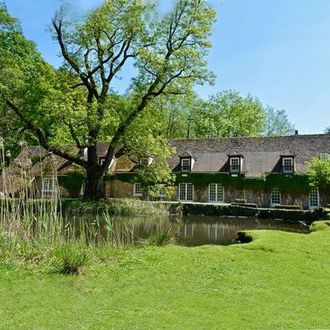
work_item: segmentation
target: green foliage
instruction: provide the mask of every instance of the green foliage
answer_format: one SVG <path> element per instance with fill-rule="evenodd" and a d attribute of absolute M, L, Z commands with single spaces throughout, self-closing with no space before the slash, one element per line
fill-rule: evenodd
<path fill-rule="evenodd" d="M 295 130 L 295 129 L 294 125 L 290 123 L 287 117 L 285 110 L 275 110 L 275 109 L 271 107 L 267 107 L 266 110 L 266 128 L 264 134 L 267 136 L 281 136 L 290 135 L 294 134 Z"/>
<path fill-rule="evenodd" d="M 301 195 L 309 193 L 310 188 L 308 176 L 303 174 L 296 174 L 288 176 L 278 173 L 269 173 L 266 177 L 266 182 L 265 189 L 270 192 L 272 188 L 279 188 L 283 192 L 289 192 L 299 194 Z"/>
<path fill-rule="evenodd" d="M 86 247 L 81 245 L 71 244 L 65 244 L 56 248 L 54 253 L 55 259 L 53 262 L 54 272 L 61 274 L 68 275 L 77 275 L 81 272 L 81 268 L 87 264 L 88 260 L 88 255 L 86 251 Z"/>
<path fill-rule="evenodd" d="M 149 245 L 154 246 L 163 246 L 170 243 L 171 237 L 169 233 L 167 232 L 163 233 L 156 234 L 150 237 L 148 241 L 149 241 Z"/>
<path fill-rule="evenodd" d="M 325 159 L 315 158 L 309 162 L 309 168 L 308 175 L 311 185 L 318 187 L 319 187 L 319 189 L 323 190 L 330 194 L 330 159 L 324 158 Z"/>
<path fill-rule="evenodd" d="M 142 175 L 148 175 L 154 181 L 163 181 L 167 183 L 171 180 L 166 161 L 170 152 L 165 141 L 165 130 L 161 125 L 160 112 L 153 103 L 160 95 L 175 95 L 191 92 L 194 85 L 213 81 L 213 75 L 208 71 L 205 58 L 211 45 L 208 40 L 215 17 L 215 12 L 204 0 L 178 1 L 171 12 L 159 16 L 157 7 L 151 2 L 117 0 L 107 1 L 86 16 L 70 22 L 59 11 L 53 21 L 54 37 L 60 45 L 64 63 L 60 69 L 56 70 L 43 61 L 34 44 L 24 37 L 16 21 L 9 16 L 5 9 L 1 10 L 0 41 L 0 85 L 1 101 L 12 111 L 10 116 L 3 117 L 3 127 L 21 128 L 31 132 L 45 149 L 85 168 L 87 172 L 86 179 L 86 198 L 100 198 L 102 178 L 106 170 L 106 166 L 102 166 L 97 162 L 96 145 L 100 142 L 106 141 L 109 145 L 105 163 L 109 165 L 117 153 L 137 152 L 141 149 L 155 158 L 158 168 L 156 172 L 146 171 Z M 122 69 L 133 64 L 137 70 L 128 70 L 133 74 L 126 80 L 127 92 L 123 94 L 115 92 L 116 86 L 115 79 L 120 77 Z M 66 151 L 64 145 L 75 145 L 80 150 L 87 148 L 88 162 L 77 155 L 75 151 Z"/>
<path fill-rule="evenodd" d="M 73 214 L 101 214 L 129 216 L 134 215 L 138 216 L 141 215 L 169 215 L 170 205 L 166 205 L 160 202 L 153 202 L 153 203 L 136 199 L 129 199 L 121 198 L 117 199 L 94 201 L 88 201 L 76 199 L 64 199 L 62 202 L 62 208 L 64 213 Z"/>
<path fill-rule="evenodd" d="M 236 177 L 231 176 L 227 173 L 189 173 L 185 174 L 176 174 L 176 184 L 183 182 L 188 182 L 193 184 L 197 188 L 205 188 L 211 183 L 222 183 L 226 188 L 230 186 L 237 189 L 243 189 L 243 184 L 244 176 L 241 175 Z"/>
<path fill-rule="evenodd" d="M 275 110 L 271 107 L 265 106 L 256 98 L 250 95 L 244 97 L 234 90 L 224 91 L 212 96 L 207 100 L 201 100 L 193 92 L 181 98 L 161 98 L 158 102 L 158 107 L 162 109 L 165 114 L 164 118 L 166 129 L 166 133 L 169 138 L 187 138 L 191 137 L 196 138 L 225 137 L 254 136 L 266 135 L 269 136 L 294 134 L 294 127 L 288 120 L 285 110 Z"/>
<path fill-rule="evenodd" d="M 317 231 L 330 230 L 330 221 L 316 221 L 318 222 L 313 222 L 310 226 L 310 231 L 313 232 Z"/>
<path fill-rule="evenodd" d="M 59 185 L 64 187 L 69 193 L 71 197 L 78 197 L 83 183 L 85 179 L 85 174 L 82 172 L 74 171 L 74 172 L 67 173 L 69 174 L 63 176 L 59 176 L 58 179 Z"/>
<path fill-rule="evenodd" d="M 308 223 L 322 219 L 326 219 L 326 213 L 323 209 L 319 209 L 310 211 L 302 210 L 270 209 L 258 209 L 256 208 L 237 205 L 222 205 L 198 204 L 190 203 L 192 204 L 182 204 L 182 211 L 184 215 L 192 215 L 215 216 L 238 216 L 255 217 L 261 219 L 279 219 L 296 222 L 302 221 Z"/>
<path fill-rule="evenodd" d="M 305 194 L 309 192 L 310 188 L 308 177 L 307 175 L 299 174 L 295 174 L 291 176 L 286 176 L 280 173 L 270 173 L 260 178 L 250 178 L 243 176 L 245 175 L 232 176 L 227 173 L 187 173 L 183 174 L 179 173 L 175 173 L 175 184 L 184 183 L 184 182 L 191 183 L 198 189 L 206 189 L 210 183 L 220 183 L 225 187 L 239 190 L 266 191 L 270 192 L 272 188 L 278 188 L 283 192 L 288 192 L 298 194 Z M 129 183 L 139 182 L 135 173 L 117 173 L 114 178 Z"/>
<path fill-rule="evenodd" d="M 200 105 L 193 114 L 193 119 L 195 135 L 198 137 L 229 137 L 252 136 L 260 136 L 264 129 L 265 114 L 262 104 L 256 99 L 251 96 L 244 97 L 240 96 L 238 92 L 234 91 L 225 91 L 212 96 L 211 96 L 208 102 L 201 102 Z"/>
<path fill-rule="evenodd" d="M 24 126 L 18 117 L 13 116 L 13 112 L 9 111 L 5 106 L 5 100 L 9 99 L 13 102 L 17 102 L 17 105 L 26 105 L 31 112 L 37 111 L 40 104 L 38 99 L 42 99 L 45 93 L 45 86 L 49 83 L 41 78 L 44 72 L 49 71 L 49 67 L 44 63 L 34 43 L 24 38 L 18 21 L 10 16 L 4 6 L 0 6 L 0 103 L 0 125 L 1 135 L 5 140 L 5 147 L 14 155 L 18 153 L 20 149 L 19 141 L 25 138 L 32 143 L 31 134 L 27 131 L 23 130 Z"/>
<path fill-rule="evenodd" d="M 329 304 L 330 268 L 328 267 L 330 250 L 330 231 L 319 231 L 306 235 L 276 231 L 251 231 L 247 234 L 254 238 L 250 244 L 238 244 L 225 247 L 209 246 L 190 248 L 169 245 L 163 248 L 149 247 L 134 249 L 113 249 L 106 246 L 93 247 L 92 253 L 96 257 L 84 268 L 86 275 L 72 277 L 46 274 L 37 270 L 27 271 L 21 265 L 20 270 L 0 268 L 1 299 L 4 303 L 0 305 L 1 325 L 4 329 L 21 328 L 68 328 L 68 324 L 75 329 L 87 327 L 98 329 L 106 328 L 174 328 L 197 329 L 205 328 L 214 329 L 310 329 L 314 328 L 325 329 L 329 328 Z M 200 316 L 205 314 L 205 306 L 207 306 L 207 318 Z"/>

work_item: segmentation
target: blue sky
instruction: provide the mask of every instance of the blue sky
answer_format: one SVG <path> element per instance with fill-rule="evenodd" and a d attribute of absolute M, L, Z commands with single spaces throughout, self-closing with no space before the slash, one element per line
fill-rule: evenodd
<path fill-rule="evenodd" d="M 293 122 L 300 133 L 321 133 L 330 123 L 330 0 L 210 0 L 218 14 L 218 20 L 214 27 L 212 37 L 213 47 L 209 57 L 209 67 L 217 76 L 215 86 L 203 86 L 197 89 L 200 96 L 204 97 L 222 90 L 233 89 L 237 90 L 243 95 L 250 93 L 258 98 L 264 103 L 279 109 L 285 109 L 291 122 Z M 49 28 L 52 17 L 63 1 L 59 0 L 7 0 L 7 6 L 10 13 L 20 19 L 25 35 L 30 39 L 34 40 L 46 60 L 55 65 L 59 65 L 58 47 L 50 37 Z M 68 0 L 76 14 L 82 14 L 102 2 L 102 0 Z M 171 0 L 159 0 L 163 7 Z"/>

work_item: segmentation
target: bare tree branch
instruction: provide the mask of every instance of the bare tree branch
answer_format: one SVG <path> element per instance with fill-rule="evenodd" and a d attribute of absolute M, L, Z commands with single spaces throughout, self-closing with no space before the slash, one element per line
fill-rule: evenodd
<path fill-rule="evenodd" d="M 58 156 L 66 159 L 73 162 L 74 163 L 83 167 L 87 167 L 87 162 L 82 159 L 61 150 L 53 146 L 49 145 L 44 134 L 41 129 L 35 126 L 32 121 L 28 120 L 23 114 L 23 111 L 20 109 L 13 103 L 9 100 L 6 100 L 6 104 L 10 109 L 14 111 L 17 116 L 18 116 L 25 126 L 25 128 L 31 131 L 38 139 L 41 146 L 48 151 Z"/>

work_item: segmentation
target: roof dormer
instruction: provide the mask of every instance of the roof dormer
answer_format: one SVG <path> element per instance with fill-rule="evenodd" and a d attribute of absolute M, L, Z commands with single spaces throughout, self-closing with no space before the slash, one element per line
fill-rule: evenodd
<path fill-rule="evenodd" d="M 295 168 L 294 155 L 281 155 L 281 161 L 282 169 L 282 173 L 286 175 L 290 175 L 294 173 L 295 172 Z"/>
<path fill-rule="evenodd" d="M 229 163 L 229 173 L 234 176 L 239 174 L 242 173 L 243 163 L 244 156 L 235 154 L 233 155 L 228 155 Z"/>
<path fill-rule="evenodd" d="M 194 166 L 194 164 L 196 160 L 195 158 L 190 152 L 186 151 L 186 152 L 180 155 L 180 166 L 181 172 L 191 172 Z"/>

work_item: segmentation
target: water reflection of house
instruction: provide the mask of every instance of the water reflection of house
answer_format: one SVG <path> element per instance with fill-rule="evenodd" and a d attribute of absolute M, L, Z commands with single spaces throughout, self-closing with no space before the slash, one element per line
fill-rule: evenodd
<path fill-rule="evenodd" d="M 308 169 L 307 162 L 314 157 L 328 157 L 330 153 L 330 134 L 308 135 L 300 135 L 296 134 L 292 136 L 276 137 L 263 137 L 173 140 L 169 144 L 177 150 L 169 161 L 170 167 L 176 177 L 176 194 L 168 197 L 159 196 L 160 199 L 170 199 L 185 202 L 231 203 L 236 201 L 242 203 L 253 203 L 259 206 L 267 207 L 281 204 L 290 205 L 298 205 L 304 208 L 315 208 L 325 205 L 330 202 L 329 197 L 316 187 L 309 187 L 306 173 Z M 49 154 L 39 147 L 30 147 L 23 150 L 21 154 L 15 159 L 12 168 L 23 168 L 34 176 L 40 191 L 53 190 L 54 184 L 46 177 L 52 177 L 51 173 L 55 171 L 59 178 L 62 194 L 67 195 L 79 195 L 83 179 L 79 167 L 60 158 Z M 122 197 L 147 198 L 142 188 L 144 183 L 136 180 L 136 170 L 150 166 L 154 160 L 150 157 L 143 157 L 134 161 L 125 154 L 111 164 L 111 176 L 107 176 L 104 186 L 105 197 Z M 100 163 L 104 158 L 107 146 L 101 143 L 98 147 L 98 152 Z M 53 170 L 44 171 L 47 167 Z"/>

